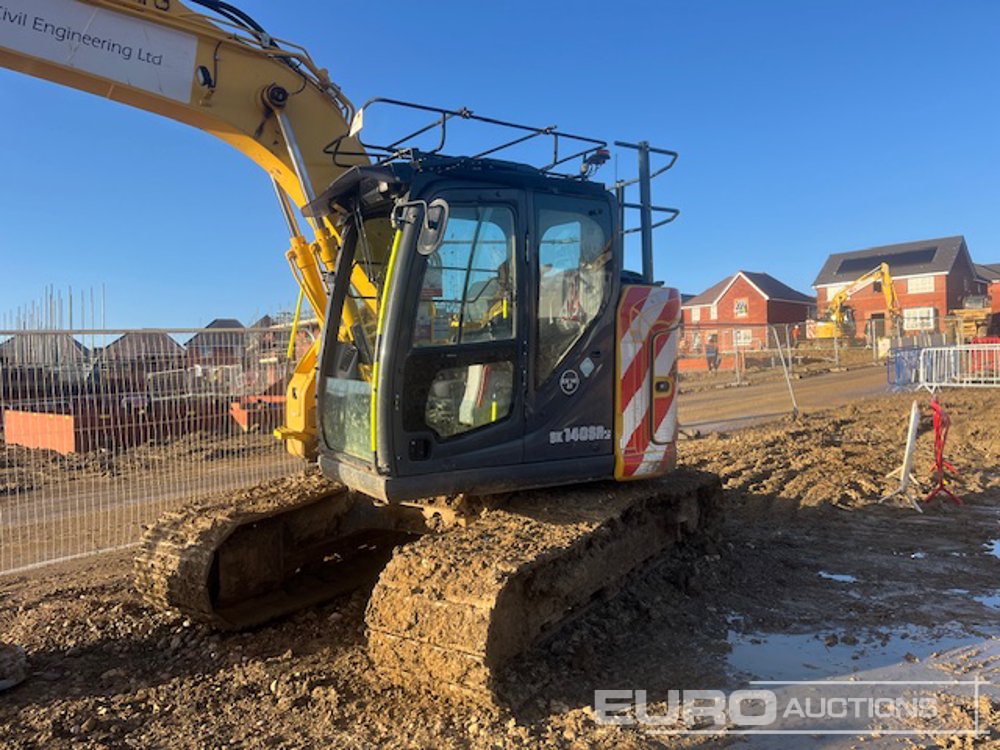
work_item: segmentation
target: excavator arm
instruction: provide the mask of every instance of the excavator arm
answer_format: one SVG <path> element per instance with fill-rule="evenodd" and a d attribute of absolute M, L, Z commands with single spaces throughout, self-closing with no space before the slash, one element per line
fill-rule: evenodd
<path fill-rule="evenodd" d="M 327 287 L 322 274 L 333 271 L 339 238 L 338 229 L 328 219 L 310 220 L 312 240 L 308 242 L 300 230 L 294 209 L 310 202 L 353 162 L 345 156 L 336 165 L 325 147 L 347 132 L 354 109 L 325 71 L 314 63 L 305 50 L 273 38 L 243 12 L 219 0 L 190 0 L 191 4 L 213 12 L 211 17 L 175 0 L 5 0 L 0 7 L 0 66 L 101 96 L 202 129 L 233 146 L 264 169 L 272 179 L 291 238 L 287 256 L 291 269 L 322 325 L 326 309 Z M 288 394 L 285 424 L 278 432 L 292 453 L 306 457 L 312 453 L 316 430 L 313 412 L 317 343 L 298 363 Z M 371 285 L 359 270 L 351 280 L 355 287 L 370 293 Z M 362 153 L 360 146 L 349 140 L 351 153 Z M 363 156 L 354 156 L 353 163 L 367 163 Z"/>
<path fill-rule="evenodd" d="M 875 268 L 865 273 L 839 292 L 830 300 L 827 310 L 827 317 L 840 331 L 845 321 L 845 307 L 848 300 L 855 294 L 872 282 L 879 282 L 885 302 L 887 313 L 893 323 L 901 317 L 901 310 L 888 265 L 884 262 Z"/>

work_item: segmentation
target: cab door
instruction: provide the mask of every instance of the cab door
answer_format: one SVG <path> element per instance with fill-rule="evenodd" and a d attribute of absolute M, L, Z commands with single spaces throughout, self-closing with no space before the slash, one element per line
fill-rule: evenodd
<path fill-rule="evenodd" d="M 427 256 L 412 251 L 401 265 L 405 315 L 395 315 L 393 386 L 393 475 L 400 477 L 518 465 L 523 460 L 525 339 L 522 300 L 517 290 L 524 271 L 525 212 L 523 194 L 517 190 L 453 190 L 433 195 L 448 202 L 448 219 L 440 246 Z"/>
<path fill-rule="evenodd" d="M 534 224 L 529 269 L 534 279 L 531 303 L 532 339 L 526 421 L 525 453 L 527 462 L 574 461 L 572 470 L 578 478 L 610 476 L 613 461 L 614 397 L 616 379 L 614 302 L 620 290 L 621 248 L 614 235 L 613 210 L 608 200 L 601 196 L 537 194 L 533 196 Z"/>

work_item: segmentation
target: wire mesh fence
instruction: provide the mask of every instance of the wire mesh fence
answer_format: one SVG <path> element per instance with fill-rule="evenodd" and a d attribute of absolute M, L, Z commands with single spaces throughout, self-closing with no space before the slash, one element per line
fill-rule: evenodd
<path fill-rule="evenodd" d="M 725 325 L 702 323 L 684 326 L 679 346 L 679 368 L 683 384 L 688 390 L 723 385 L 739 385 L 764 382 L 770 379 L 780 379 L 786 374 L 828 370 L 833 367 L 867 364 L 877 360 L 883 354 L 866 345 L 864 341 L 822 341 L 806 338 L 806 324 L 761 324 Z"/>
<path fill-rule="evenodd" d="M 166 510 L 200 496 L 237 489 L 299 470 L 302 463 L 286 454 L 272 433 L 281 418 L 291 364 L 288 357 L 289 329 L 227 328 L 162 330 L 72 331 L 0 331 L 0 574 L 134 544 L 145 525 Z M 308 345 L 308 334 L 302 334 L 296 346 Z"/>

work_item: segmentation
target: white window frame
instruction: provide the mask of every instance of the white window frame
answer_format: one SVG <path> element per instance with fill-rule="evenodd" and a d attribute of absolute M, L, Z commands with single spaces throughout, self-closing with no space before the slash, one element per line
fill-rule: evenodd
<path fill-rule="evenodd" d="M 920 276 L 907 279 L 907 294 L 919 294 L 934 293 L 936 285 L 934 276 Z"/>
<path fill-rule="evenodd" d="M 826 300 L 829 302 L 838 294 L 842 291 L 847 288 L 848 284 L 837 284 L 826 287 Z"/>
<path fill-rule="evenodd" d="M 694 323 L 700 322 L 701 318 L 701 307 L 692 307 L 691 310 L 691 322 Z"/>
<path fill-rule="evenodd" d="M 735 318 L 745 318 L 749 317 L 749 298 L 740 298 L 734 299 L 733 306 L 733 313 Z M 740 303 L 743 303 L 742 313 L 739 309 Z"/>
<path fill-rule="evenodd" d="M 930 331 L 936 329 L 936 312 L 935 307 L 922 307 L 908 308 L 903 310 L 903 328 L 907 331 Z"/>
<path fill-rule="evenodd" d="M 753 342 L 753 330 L 749 328 L 734 329 L 733 338 L 734 346 L 741 347 L 745 347 L 750 346 Z"/>
<path fill-rule="evenodd" d="M 718 312 L 717 305 L 713 304 L 710 308 L 710 320 L 718 320 Z"/>

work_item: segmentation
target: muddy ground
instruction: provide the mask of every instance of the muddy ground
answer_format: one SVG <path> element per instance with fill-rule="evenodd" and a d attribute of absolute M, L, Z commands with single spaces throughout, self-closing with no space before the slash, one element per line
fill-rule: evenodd
<path fill-rule="evenodd" d="M 129 555 L 119 553 L 0 579 L 0 638 L 24 644 L 33 674 L 22 686 L 0 695 L 0 747 L 9 748 L 377 748 L 615 748 L 718 747 L 723 741 L 710 735 L 678 738 L 595 724 L 591 707 L 595 688 L 640 688 L 657 697 L 672 688 L 734 688 L 754 677 L 782 679 L 855 675 L 877 668 L 925 666 L 943 675 L 974 674 L 999 680 L 991 650 L 1000 631 L 1000 564 L 993 542 L 1000 537 L 1000 392 L 946 393 L 943 400 L 954 420 L 948 456 L 962 475 L 952 486 L 966 499 L 961 507 L 934 501 L 920 514 L 904 503 L 876 504 L 893 483 L 883 476 L 900 461 L 911 395 L 879 397 L 831 412 L 681 443 L 685 464 L 721 473 L 726 489 L 724 526 L 719 538 L 681 549 L 636 574 L 619 594 L 596 604 L 547 643 L 528 654 L 506 677 L 509 691 L 531 684 L 531 696 L 517 712 L 490 712 L 385 685 L 373 671 L 363 644 L 364 591 L 248 633 L 219 635 L 143 606 L 128 585 Z M 999 741 L 942 736 L 903 740 L 890 746 L 1000 747 Z M 808 737 L 789 745 L 750 743 L 753 747 L 875 746 L 856 737 Z M 933 445 L 925 396 L 916 467 L 925 476 Z M 967 722 L 967 704 L 954 711 Z"/>

